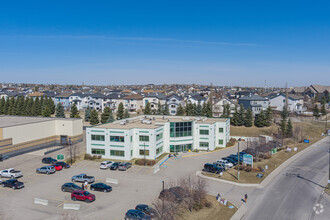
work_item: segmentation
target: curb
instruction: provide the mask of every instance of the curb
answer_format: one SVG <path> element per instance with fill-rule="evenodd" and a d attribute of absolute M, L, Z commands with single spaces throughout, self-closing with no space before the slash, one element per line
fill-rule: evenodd
<path fill-rule="evenodd" d="M 242 187 L 259 187 L 260 184 L 250 184 L 238 183 L 226 180 L 210 177 L 203 175 L 201 171 L 197 171 L 196 174 L 198 176 L 203 178 L 212 180 L 225 183 L 228 184 L 229 184 Z"/>
<path fill-rule="evenodd" d="M 187 157 L 191 157 L 196 156 L 204 155 L 217 152 L 223 150 L 231 148 L 236 146 L 236 143 L 235 145 L 228 147 L 223 148 L 208 152 L 196 154 L 194 154 L 182 156 L 183 158 Z"/>

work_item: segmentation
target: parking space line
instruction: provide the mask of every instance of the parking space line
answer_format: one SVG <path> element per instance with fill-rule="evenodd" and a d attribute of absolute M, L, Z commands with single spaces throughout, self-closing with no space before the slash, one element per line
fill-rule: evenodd
<path fill-rule="evenodd" d="M 65 203 L 63 202 L 61 203 L 56 207 L 59 207 Z"/>

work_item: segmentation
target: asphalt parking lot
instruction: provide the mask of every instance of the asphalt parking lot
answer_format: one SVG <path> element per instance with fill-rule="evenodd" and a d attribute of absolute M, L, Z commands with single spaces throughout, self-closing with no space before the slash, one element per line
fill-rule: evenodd
<path fill-rule="evenodd" d="M 69 212 L 75 213 L 82 219 L 123 219 L 125 212 L 140 203 L 151 204 L 153 200 L 158 196 L 162 188 L 162 179 L 166 183 L 185 175 L 190 174 L 194 175 L 197 170 L 201 170 L 204 163 L 214 161 L 235 152 L 236 148 L 230 148 L 221 151 L 195 156 L 195 154 L 182 154 L 177 158 L 171 158 L 164 163 L 158 172 L 154 174 L 151 167 L 134 166 L 126 171 L 119 171 L 103 170 L 99 169 L 99 162 L 89 161 L 82 161 L 72 166 L 71 168 L 62 170 L 50 175 L 35 173 L 36 168 L 43 166 L 41 160 L 44 156 L 39 153 L 31 153 L 11 158 L 0 163 L 0 170 L 12 167 L 23 172 L 23 177 L 18 179 L 25 183 L 25 188 L 18 190 L 14 190 L 0 187 L 0 195 L 2 199 L 2 209 L 8 210 L 8 215 L 14 219 L 58 219 L 60 214 L 68 211 L 63 209 L 63 203 L 80 204 L 80 211 L 70 210 Z M 110 184 L 113 188 L 112 192 L 108 193 L 100 192 L 91 192 L 96 195 L 96 200 L 91 203 L 87 203 L 79 201 L 73 202 L 70 197 L 70 193 L 62 192 L 61 185 L 67 182 L 71 182 L 71 176 L 84 173 L 95 177 L 96 182 L 102 182 L 106 183 L 106 178 L 118 179 L 119 185 Z M 209 183 L 209 187 L 213 194 L 220 192 L 224 195 L 232 191 L 236 187 L 229 185 L 225 185 L 218 183 Z M 47 206 L 33 204 L 34 198 L 46 199 L 50 202 Z M 48 156 L 54 157 L 59 153 L 54 152 Z"/>

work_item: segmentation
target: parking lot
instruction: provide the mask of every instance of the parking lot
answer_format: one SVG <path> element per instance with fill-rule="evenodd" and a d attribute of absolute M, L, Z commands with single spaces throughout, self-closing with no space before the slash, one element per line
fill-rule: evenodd
<path fill-rule="evenodd" d="M 195 174 L 197 170 L 201 170 L 204 163 L 213 162 L 222 157 L 235 152 L 234 147 L 220 151 L 206 154 L 197 155 L 192 153 L 186 154 L 182 154 L 177 158 L 171 158 L 164 163 L 158 172 L 154 174 L 152 167 L 134 166 L 126 171 L 119 171 L 103 170 L 99 169 L 100 162 L 88 161 L 82 161 L 74 165 L 68 169 L 64 169 L 53 174 L 48 175 L 44 174 L 38 174 L 34 171 L 43 165 L 40 160 L 45 156 L 39 153 L 31 153 L 11 158 L 0 163 L 0 170 L 12 167 L 23 172 L 23 177 L 18 179 L 25 183 L 25 188 L 18 190 L 14 190 L 0 187 L 0 195 L 2 199 L 2 209 L 8 210 L 8 214 L 14 219 L 58 219 L 60 213 L 69 212 L 63 209 L 63 203 L 80 204 L 80 211 L 71 210 L 69 211 L 76 214 L 83 219 L 89 219 L 92 217 L 95 219 L 123 219 L 125 212 L 140 203 L 151 204 L 153 199 L 157 197 L 162 188 L 161 180 L 168 182 L 172 179 L 176 179 L 187 174 Z M 110 184 L 113 188 L 112 192 L 108 193 L 100 192 L 92 192 L 96 197 L 96 201 L 89 203 L 78 201 L 72 201 L 69 193 L 61 191 L 61 185 L 67 182 L 71 182 L 71 176 L 84 173 L 95 177 L 96 182 L 102 182 L 106 183 L 106 178 L 118 179 L 119 185 Z M 233 190 L 233 186 L 222 185 L 218 183 L 210 183 L 209 188 L 211 193 L 220 192 L 224 194 Z M 33 204 L 34 198 L 38 198 L 48 200 L 49 204 L 46 206 Z M 55 158 L 57 153 L 55 152 L 49 155 Z"/>

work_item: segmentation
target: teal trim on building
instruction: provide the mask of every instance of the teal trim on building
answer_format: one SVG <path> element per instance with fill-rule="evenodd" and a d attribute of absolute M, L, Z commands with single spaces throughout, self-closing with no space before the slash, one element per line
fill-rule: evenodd
<path fill-rule="evenodd" d="M 103 133 L 105 131 L 99 130 L 91 130 L 91 132 L 102 132 Z"/>
<path fill-rule="evenodd" d="M 193 139 L 186 139 L 184 140 L 170 140 L 170 142 L 178 142 L 189 141 L 193 141 Z"/>
<path fill-rule="evenodd" d="M 202 139 L 209 140 L 209 138 L 199 138 Z"/>
<path fill-rule="evenodd" d="M 117 131 L 110 131 L 110 133 L 123 133 L 125 132 Z"/>
<path fill-rule="evenodd" d="M 148 147 L 149 147 L 149 145 L 138 145 L 141 147 L 145 147 L 143 146 Z"/>
<path fill-rule="evenodd" d="M 156 130 L 156 132 L 163 131 L 163 128 L 160 128 L 162 129 Z"/>
<path fill-rule="evenodd" d="M 105 146 L 105 144 L 92 144 L 90 145 L 97 146 Z"/>
<path fill-rule="evenodd" d="M 139 133 L 149 133 L 149 131 L 139 131 Z"/>
<path fill-rule="evenodd" d="M 155 145 L 157 146 L 163 143 L 163 141 L 162 141 L 158 143 Z"/>
<path fill-rule="evenodd" d="M 123 147 L 125 146 L 119 145 L 110 145 L 110 147 Z"/>
<path fill-rule="evenodd" d="M 198 127 L 204 127 L 209 128 L 209 126 L 205 126 L 201 125 Z"/>

